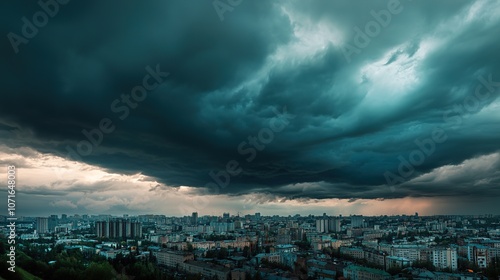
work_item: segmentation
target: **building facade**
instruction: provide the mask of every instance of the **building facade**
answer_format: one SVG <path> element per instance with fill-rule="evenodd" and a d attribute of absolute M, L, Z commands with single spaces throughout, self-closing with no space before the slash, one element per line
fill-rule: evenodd
<path fill-rule="evenodd" d="M 343 269 L 343 274 L 346 279 L 353 280 L 381 280 L 390 279 L 391 275 L 385 271 L 382 270 L 365 267 L 353 265 L 348 266 Z"/>
<path fill-rule="evenodd" d="M 98 221 L 95 223 L 96 233 L 97 237 L 116 238 L 140 238 L 142 235 L 142 223 L 138 222 L 131 221 L 127 219 L 114 219 L 106 221 Z"/>
<path fill-rule="evenodd" d="M 37 233 L 41 233 L 41 234 L 50 232 L 49 231 L 49 219 L 45 217 L 37 217 L 36 220 L 36 229 Z"/>
<path fill-rule="evenodd" d="M 456 271 L 458 267 L 458 257 L 457 250 L 453 248 L 437 248 L 432 251 L 431 260 L 431 261 L 436 268 L 441 269 L 451 269 L 452 271 Z"/>
<path fill-rule="evenodd" d="M 195 256 L 191 253 L 182 251 L 174 251 L 163 249 L 157 252 L 156 253 L 156 259 L 158 264 L 160 265 L 164 265 L 170 267 L 181 267 L 182 264 L 187 261 L 193 261 Z"/>

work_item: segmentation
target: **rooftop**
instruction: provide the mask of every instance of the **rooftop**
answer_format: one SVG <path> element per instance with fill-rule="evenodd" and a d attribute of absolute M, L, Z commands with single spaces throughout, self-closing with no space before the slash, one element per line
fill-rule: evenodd
<path fill-rule="evenodd" d="M 357 271 L 362 271 L 371 273 L 376 274 L 385 275 L 390 277 L 390 274 L 385 271 L 377 269 L 360 266 L 354 265 L 350 265 L 344 269 L 348 270 Z"/>

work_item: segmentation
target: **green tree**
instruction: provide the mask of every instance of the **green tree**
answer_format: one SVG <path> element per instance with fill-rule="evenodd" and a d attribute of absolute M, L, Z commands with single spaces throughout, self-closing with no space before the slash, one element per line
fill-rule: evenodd
<path fill-rule="evenodd" d="M 293 244 L 298 246 L 300 250 L 309 250 L 311 248 L 311 244 L 310 242 L 306 240 L 301 240 L 303 241 L 298 241 Z"/>
<path fill-rule="evenodd" d="M 86 269 L 84 273 L 85 277 L 86 280 L 97 280 L 110 279 L 114 279 L 116 274 L 116 272 L 111 265 L 107 262 L 103 262 L 101 263 L 93 263 Z"/>
<path fill-rule="evenodd" d="M 144 263 L 136 262 L 131 268 L 129 273 L 136 277 L 133 279 L 139 280 L 155 279 L 155 271 L 151 263 Z"/>
<path fill-rule="evenodd" d="M 58 269 L 53 273 L 51 280 L 52 279 L 57 280 L 61 280 L 74 279 L 72 280 L 78 279 L 82 279 L 81 274 L 81 272 L 75 270 L 74 268 L 63 267 Z"/>
<path fill-rule="evenodd" d="M 217 255 L 217 258 L 222 259 L 226 259 L 228 257 L 229 253 L 227 249 L 225 248 L 220 248 Z"/>
<path fill-rule="evenodd" d="M 206 258 L 213 258 L 217 257 L 217 252 L 214 250 L 208 250 L 205 254 Z"/>
<path fill-rule="evenodd" d="M 247 258 L 250 258 L 251 256 L 250 252 L 250 248 L 247 246 L 246 245 L 243 249 L 243 256 Z"/>
<path fill-rule="evenodd" d="M 391 275 L 393 276 L 398 274 L 401 273 L 402 269 L 398 267 L 393 267 L 387 270 L 387 272 Z"/>
<path fill-rule="evenodd" d="M 499 279 L 500 277 L 500 260 L 497 256 L 497 258 L 493 258 L 489 264 L 488 265 L 484 272 L 484 275 L 488 277 L 488 279 Z"/>
<path fill-rule="evenodd" d="M 435 271 L 436 269 L 432 262 L 428 261 L 417 261 L 412 264 L 412 267 L 419 268 L 424 268 L 430 271 Z"/>

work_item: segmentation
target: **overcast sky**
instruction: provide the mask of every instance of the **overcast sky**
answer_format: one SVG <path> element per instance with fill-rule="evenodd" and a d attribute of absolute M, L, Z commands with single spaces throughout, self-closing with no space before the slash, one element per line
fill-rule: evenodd
<path fill-rule="evenodd" d="M 414 214 L 500 214 L 500 36 L 500 2 L 496 1 L 293 1 L 178 1 L 72 1 L 47 5 L 11 1 L 0 3 L 2 38 L 1 42 L 0 161 L 6 182 L 7 165 L 17 166 L 17 206 L 19 214 L 28 215 L 87 213 L 185 215 L 197 210 L 200 215 L 227 212 L 275 214 Z M 0 199 L 0 207 L 6 209 L 6 199 Z"/>

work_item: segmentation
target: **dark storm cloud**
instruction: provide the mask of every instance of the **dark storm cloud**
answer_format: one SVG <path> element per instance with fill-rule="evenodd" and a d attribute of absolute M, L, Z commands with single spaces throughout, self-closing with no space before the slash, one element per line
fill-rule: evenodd
<path fill-rule="evenodd" d="M 363 3 L 333 2 L 244 2 L 220 20 L 210 2 L 193 4 L 187 1 L 149 1 L 141 4 L 109 2 L 72 2 L 60 7 L 60 12 L 15 54 L 7 38 L 1 42 L 2 100 L 0 104 L 0 135 L 2 143 L 10 147 L 29 146 L 44 153 L 67 155 L 66 147 L 85 139 L 81 131 L 97 128 L 102 118 L 110 118 L 116 127 L 90 155 L 82 157 L 83 161 L 120 173 L 132 174 L 141 173 L 156 178 L 165 185 L 203 187 L 214 179 L 208 173 L 226 169 L 227 161 L 236 160 L 242 168 L 241 174 L 230 178 L 230 185 L 219 191 L 232 195 L 262 192 L 264 198 L 390 198 L 412 196 L 431 196 L 498 195 L 498 173 L 484 171 L 480 176 L 464 172 L 460 179 L 418 181 L 421 175 L 434 173 L 439 167 L 456 166 L 467 160 L 480 160 L 483 156 L 499 152 L 498 87 L 472 111 L 461 114 L 452 111 L 470 97 L 481 83 L 478 77 L 500 81 L 499 27 L 498 4 L 493 1 L 476 2 L 460 1 L 436 3 L 401 1 L 402 12 L 392 15 L 390 24 L 348 63 L 343 48 L 355 38 L 354 26 L 362 28 L 374 19 L 371 12 L 386 9 L 389 1 L 372 1 Z M 387 171 L 397 175 L 401 156 L 407 158 L 417 147 L 414 140 L 429 138 L 435 128 L 442 128 L 448 137 L 398 186 L 390 188 L 383 175 Z M 112 102 L 141 83 L 148 65 L 170 74 L 159 87 L 148 93 L 148 97 L 122 121 L 110 108 Z M 277 113 L 285 110 L 293 117 L 283 131 L 274 133 L 274 139 L 248 163 L 248 154 L 238 154 L 238 146 L 270 125 Z M 21 33 L 22 17 L 30 18 L 40 8 L 34 3 L 30 5 L 9 2 L 10 7 L 2 7 L 2 34 Z M 443 114 L 451 111 L 448 116 L 460 119 L 444 119 Z"/>

